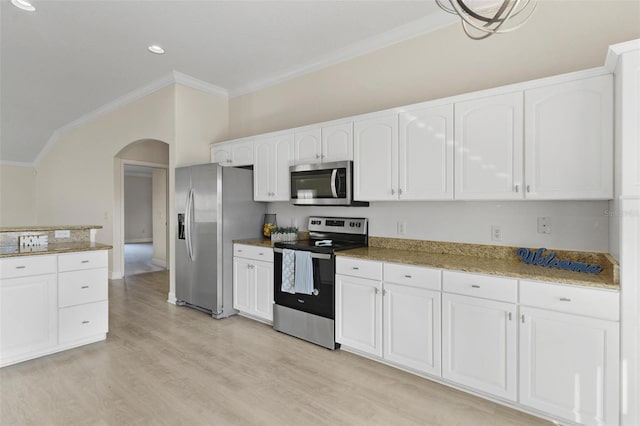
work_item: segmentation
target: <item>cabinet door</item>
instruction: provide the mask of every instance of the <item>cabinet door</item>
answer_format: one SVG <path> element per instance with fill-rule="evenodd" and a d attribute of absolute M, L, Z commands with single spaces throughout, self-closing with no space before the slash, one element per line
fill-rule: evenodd
<path fill-rule="evenodd" d="M 377 281 L 342 275 L 336 275 L 336 341 L 346 346 L 378 357 L 382 357 L 382 297 L 381 292 L 382 284 Z"/>
<path fill-rule="evenodd" d="M 606 75 L 525 91 L 525 169 L 526 197 L 534 199 L 613 199 L 613 75 Z"/>
<path fill-rule="evenodd" d="M 255 268 L 252 269 L 254 275 L 255 285 L 255 298 L 256 302 L 255 307 L 255 315 L 268 321 L 273 321 L 273 312 L 274 290 L 273 278 L 274 270 L 273 263 L 257 261 L 259 262 L 254 262 Z"/>
<path fill-rule="evenodd" d="M 290 201 L 290 173 L 289 168 L 293 159 L 293 133 L 275 138 L 273 142 L 273 156 L 271 182 L 271 189 L 272 195 L 268 201 Z"/>
<path fill-rule="evenodd" d="M 254 147 L 254 169 L 253 173 L 254 181 L 254 201 L 272 201 L 272 193 L 271 184 L 273 165 L 273 144 L 271 139 L 263 139 L 255 142 Z"/>
<path fill-rule="evenodd" d="M 246 141 L 244 142 L 236 142 L 231 145 L 231 165 L 236 166 L 245 166 L 254 164 L 253 153 L 253 141 Z"/>
<path fill-rule="evenodd" d="M 515 304 L 501 302 L 465 296 L 443 293 L 442 344 L 442 376 L 455 382 L 492 395 L 516 401 L 516 331 Z"/>
<path fill-rule="evenodd" d="M 523 165 L 523 97 L 521 92 L 506 94 L 462 102 L 455 104 L 455 148 L 456 152 L 455 199 L 523 199 L 522 183 Z"/>
<path fill-rule="evenodd" d="M 408 112 L 400 114 L 399 143 L 399 198 L 409 200 L 422 200 L 453 199 L 453 104 Z"/>
<path fill-rule="evenodd" d="M 353 159 L 353 123 L 348 123 L 340 124 L 324 127 L 322 129 L 322 162 L 345 161 L 349 161 Z"/>
<path fill-rule="evenodd" d="M 229 145 L 225 145 L 221 147 L 215 147 L 215 146 L 211 148 L 211 162 L 218 163 L 223 166 L 230 166 L 232 161 L 232 157 L 231 148 Z"/>
<path fill-rule="evenodd" d="M 520 340 L 520 403 L 566 419 L 577 423 L 591 425 L 618 425 L 619 324 L 615 322 L 525 307 L 521 307 Z"/>
<path fill-rule="evenodd" d="M 398 178 L 397 174 L 398 156 L 398 114 L 392 114 L 354 123 L 354 199 L 363 201 L 394 200 L 398 199 Z"/>
<path fill-rule="evenodd" d="M 35 355 L 55 346 L 57 342 L 57 333 L 58 329 L 57 278 L 56 273 L 37 276 L 7 279 L 0 280 L 0 366 L 11 362 L 12 358 L 27 357 L 31 354 Z"/>
<path fill-rule="evenodd" d="M 233 288 L 234 292 L 233 297 L 233 308 L 242 312 L 250 314 L 253 312 L 255 304 L 254 298 L 255 290 L 255 285 L 254 272 L 252 268 L 253 263 L 248 259 L 234 257 L 233 264 Z"/>
<path fill-rule="evenodd" d="M 441 334 L 440 325 L 440 292 L 392 284 L 385 283 L 383 291 L 384 332 L 384 358 L 421 372 L 441 376 L 440 356 L 440 338 Z"/>
<path fill-rule="evenodd" d="M 306 164 L 319 163 L 322 161 L 321 150 L 321 132 L 320 128 L 318 128 L 299 133 L 295 133 L 294 138 L 294 160 L 295 164 Z"/>

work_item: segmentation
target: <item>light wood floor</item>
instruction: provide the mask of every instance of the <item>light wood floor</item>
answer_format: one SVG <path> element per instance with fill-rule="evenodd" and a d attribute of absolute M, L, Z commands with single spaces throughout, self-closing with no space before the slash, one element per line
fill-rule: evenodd
<path fill-rule="evenodd" d="M 221 425 L 510 425 L 540 425 L 549 423 L 343 351 L 331 351 L 274 331 L 270 327 L 238 316 L 218 321 L 200 312 L 166 303 L 168 272 L 153 272 L 110 282 L 110 332 L 106 341 L 0 369 L 0 421 L 1 425 Z"/>

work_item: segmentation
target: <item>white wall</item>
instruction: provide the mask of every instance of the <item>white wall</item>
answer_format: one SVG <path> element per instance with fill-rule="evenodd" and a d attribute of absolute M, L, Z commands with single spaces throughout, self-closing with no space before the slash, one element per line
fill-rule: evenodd
<path fill-rule="evenodd" d="M 151 176 L 137 176 L 124 174 L 124 205 L 125 243 L 151 242 L 153 237 L 152 208 L 152 180 Z"/>
<path fill-rule="evenodd" d="M 355 58 L 256 92 L 230 99 L 230 134 L 232 138 L 257 134 L 390 108 L 584 69 L 603 66 L 608 46 L 615 43 L 640 37 L 640 2 L 635 0 L 617 1 L 613 0 L 561 1 L 542 0 L 529 22 L 516 31 L 479 41 L 469 40 L 458 23 Z"/>
<path fill-rule="evenodd" d="M 560 202 L 538 201 L 478 202 L 462 201 L 439 202 L 376 202 L 367 207 L 300 207 L 285 203 L 269 203 L 269 213 L 277 213 L 277 221 L 280 226 L 296 225 L 301 229 L 306 229 L 309 215 L 361 217 L 370 218 L 370 236 L 513 246 L 544 247 L 552 249 L 595 251 L 608 251 L 608 219 L 605 215 L 608 205 L 608 201 L 564 201 Z M 537 217 L 551 217 L 552 234 L 537 234 Z M 491 225 L 501 226 L 503 242 L 491 241 Z M 406 222 L 406 234 L 400 236 L 397 232 L 397 221 Z"/>
<path fill-rule="evenodd" d="M 2 165 L 0 168 L 0 226 L 20 226 L 33 225 L 37 224 L 36 199 L 36 169 L 29 167 L 23 167 Z"/>

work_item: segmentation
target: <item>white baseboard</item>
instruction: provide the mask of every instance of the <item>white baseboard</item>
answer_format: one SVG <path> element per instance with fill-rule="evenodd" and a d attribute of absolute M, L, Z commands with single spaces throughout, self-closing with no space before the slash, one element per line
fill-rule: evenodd
<path fill-rule="evenodd" d="M 145 238 L 139 238 L 125 239 L 125 244 L 136 243 L 149 243 L 153 242 L 152 238 L 147 238 L 149 237 Z"/>
<path fill-rule="evenodd" d="M 167 302 L 175 305 L 177 300 L 174 293 L 169 291 L 168 298 Z"/>
<path fill-rule="evenodd" d="M 166 260 L 154 258 L 152 258 L 151 263 L 157 266 L 159 266 L 165 268 L 167 267 Z"/>
<path fill-rule="evenodd" d="M 122 279 L 123 278 L 123 274 L 121 272 L 117 271 L 110 271 L 109 274 L 109 279 L 114 280 Z"/>

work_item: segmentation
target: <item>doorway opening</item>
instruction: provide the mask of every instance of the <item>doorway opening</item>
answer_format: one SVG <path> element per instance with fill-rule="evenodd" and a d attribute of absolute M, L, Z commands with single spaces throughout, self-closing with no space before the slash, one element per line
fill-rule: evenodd
<path fill-rule="evenodd" d="M 128 276 L 143 273 L 160 271 L 166 269 L 167 264 L 166 251 L 167 204 L 166 169 L 124 163 L 124 275 Z"/>

